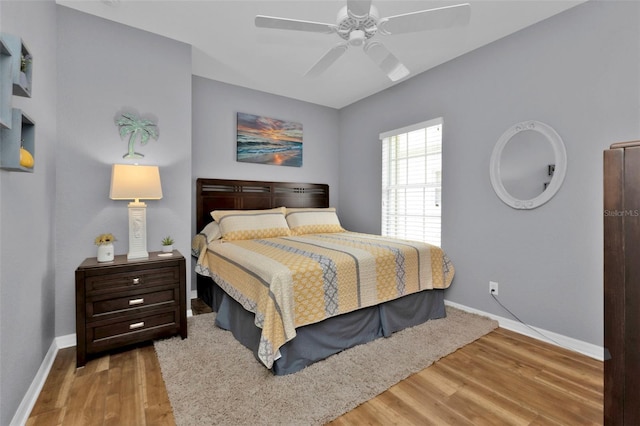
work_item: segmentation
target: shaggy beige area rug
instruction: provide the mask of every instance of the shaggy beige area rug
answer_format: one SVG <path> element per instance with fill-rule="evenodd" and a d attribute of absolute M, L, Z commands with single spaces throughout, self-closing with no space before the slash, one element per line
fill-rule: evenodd
<path fill-rule="evenodd" d="M 342 352 L 291 375 L 275 376 L 259 363 L 250 351 L 235 340 L 231 333 L 214 326 L 215 314 L 198 315 L 188 319 L 189 337 L 184 340 L 178 337 L 154 342 L 177 425 L 321 425 L 347 412 L 384 391 L 396 383 L 430 365 L 438 359 L 479 338 L 497 327 L 496 321 L 447 306 L 447 318 L 433 320 Z"/>

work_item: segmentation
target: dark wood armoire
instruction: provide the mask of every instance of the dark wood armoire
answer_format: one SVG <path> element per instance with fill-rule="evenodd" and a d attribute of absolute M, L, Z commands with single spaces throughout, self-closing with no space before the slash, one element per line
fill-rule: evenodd
<path fill-rule="evenodd" d="M 640 141 L 613 144 L 604 154 L 604 339 L 605 351 L 604 374 L 604 425 L 640 425 Z"/>

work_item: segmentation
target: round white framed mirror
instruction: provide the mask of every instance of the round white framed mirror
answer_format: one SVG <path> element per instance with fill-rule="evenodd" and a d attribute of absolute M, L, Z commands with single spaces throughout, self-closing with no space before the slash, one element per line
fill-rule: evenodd
<path fill-rule="evenodd" d="M 561 138 L 553 128 L 544 123 L 537 121 L 525 121 L 512 126 L 500 137 L 493 150 L 490 163 L 490 173 L 491 183 L 495 192 L 504 203 L 515 209 L 531 209 L 541 206 L 552 198 L 557 192 L 564 181 L 567 165 L 567 157 L 565 147 Z"/>

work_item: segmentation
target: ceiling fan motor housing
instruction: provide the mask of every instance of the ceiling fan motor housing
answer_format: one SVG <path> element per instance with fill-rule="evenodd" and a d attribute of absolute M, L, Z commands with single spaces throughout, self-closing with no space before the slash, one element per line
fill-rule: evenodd
<path fill-rule="evenodd" d="M 338 13 L 336 22 L 338 27 L 337 32 L 340 37 L 347 41 L 352 45 L 362 45 L 366 39 L 367 40 L 376 34 L 379 17 L 378 12 L 375 6 L 371 6 L 370 10 L 368 15 L 362 18 L 356 17 L 349 13 L 347 6 L 343 6 Z M 358 32 L 352 35 L 356 30 Z"/>

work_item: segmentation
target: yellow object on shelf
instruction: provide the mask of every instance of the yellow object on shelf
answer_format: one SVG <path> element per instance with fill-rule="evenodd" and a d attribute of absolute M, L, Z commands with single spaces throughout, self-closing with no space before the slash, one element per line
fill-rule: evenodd
<path fill-rule="evenodd" d="M 20 165 L 23 167 L 29 168 L 33 168 L 34 164 L 34 159 L 31 153 L 22 147 L 20 149 Z"/>

